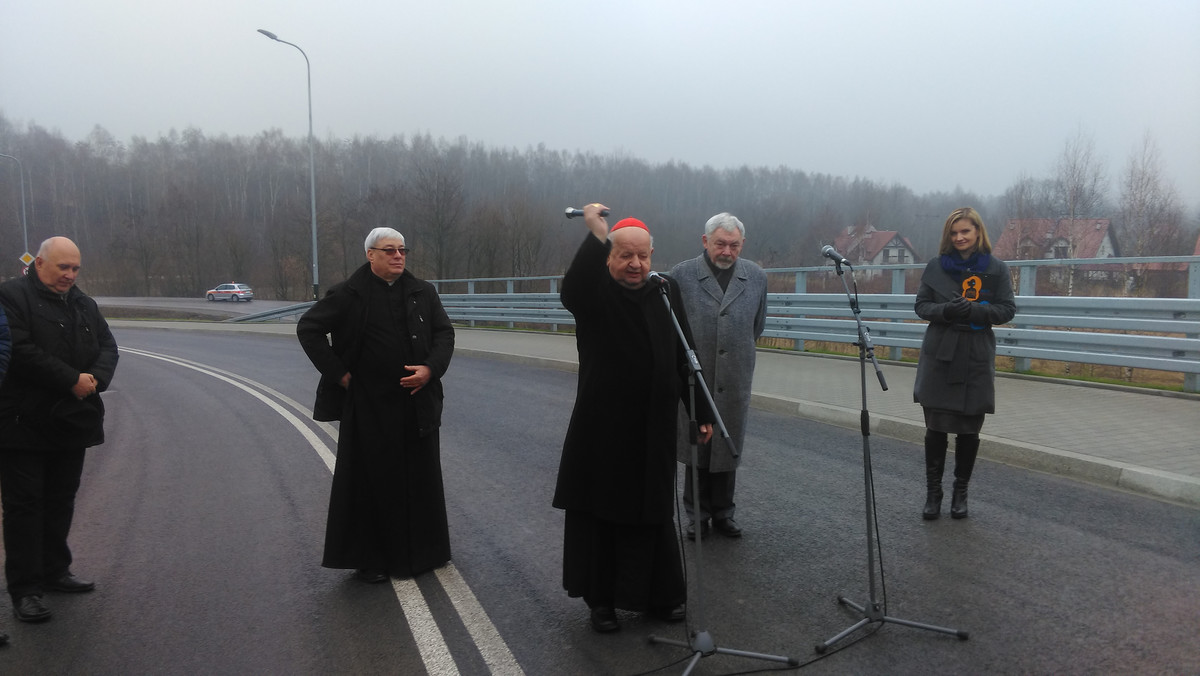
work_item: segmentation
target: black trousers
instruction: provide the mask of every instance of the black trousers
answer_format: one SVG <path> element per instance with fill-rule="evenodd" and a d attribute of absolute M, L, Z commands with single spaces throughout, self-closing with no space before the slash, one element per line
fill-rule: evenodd
<path fill-rule="evenodd" d="M 0 501 L 2 505 L 5 555 L 5 572 L 9 594 L 15 600 L 27 595 L 41 594 L 43 581 L 56 578 L 68 572 L 72 561 L 67 539 L 72 523 L 76 496 L 83 468 L 85 451 L 81 448 L 66 450 L 0 450 Z"/>
<path fill-rule="evenodd" d="M 692 475 L 691 467 L 683 467 L 685 474 L 684 492 L 683 499 L 686 513 L 694 520 L 704 521 L 711 517 L 717 519 L 733 518 L 735 510 L 734 496 L 736 471 L 720 472 L 712 472 L 703 467 L 698 468 L 700 508 L 698 518 L 693 500 Z"/>

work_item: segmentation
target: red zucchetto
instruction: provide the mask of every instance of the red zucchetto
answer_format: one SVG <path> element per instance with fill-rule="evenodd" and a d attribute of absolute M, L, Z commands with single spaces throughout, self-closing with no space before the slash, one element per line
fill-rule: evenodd
<path fill-rule="evenodd" d="M 635 227 L 640 228 L 649 232 L 648 227 L 640 220 L 633 218 L 626 218 L 617 222 L 611 229 L 612 232 L 622 228 L 629 227 Z"/>

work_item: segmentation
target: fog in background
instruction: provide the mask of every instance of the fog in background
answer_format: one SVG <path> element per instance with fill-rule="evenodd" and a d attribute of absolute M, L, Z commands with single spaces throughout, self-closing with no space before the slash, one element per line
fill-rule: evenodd
<path fill-rule="evenodd" d="M 312 63 L 313 122 L 319 139 L 422 134 L 522 149 L 544 144 L 548 149 L 626 155 L 658 164 L 673 160 L 697 167 L 777 166 L 906 186 L 918 193 L 956 190 L 999 196 L 1023 175 L 1048 176 L 1067 142 L 1082 133 L 1091 138 L 1112 182 L 1148 133 L 1159 147 L 1163 175 L 1174 184 L 1191 214 L 1200 206 L 1200 3 L 1193 0 L 879 1 L 851 0 L 568 2 L 541 0 L 416 2 L 280 0 L 151 3 L 131 0 L 6 2 L 0 12 L 0 113 L 17 126 L 35 124 L 79 141 L 100 125 L 119 140 L 150 138 L 193 127 L 209 135 L 252 136 L 273 127 L 299 139 L 308 133 L 305 63 L 299 51 L 255 32 L 264 28 L 304 49 Z"/>

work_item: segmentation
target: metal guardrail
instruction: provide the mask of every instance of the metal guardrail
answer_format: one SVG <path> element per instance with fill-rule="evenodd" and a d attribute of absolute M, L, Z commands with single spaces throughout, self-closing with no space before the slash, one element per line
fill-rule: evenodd
<path fill-rule="evenodd" d="M 1187 266 L 1189 298 L 1066 297 L 1033 295 L 1032 275 L 1023 275 L 1016 300 L 1018 312 L 1011 323 L 995 328 L 998 355 L 1016 358 L 1015 370 L 1028 372 L 1034 359 L 1151 369 L 1184 374 L 1184 391 L 1200 393 L 1200 267 L 1200 256 L 1153 259 L 1113 259 L 1071 260 L 1071 264 L 1112 264 L 1183 263 Z M 473 326 L 543 326 L 552 331 L 575 325 L 573 316 L 560 304 L 558 289 L 559 277 L 434 280 L 451 320 Z M 852 344 L 857 341 L 857 327 L 844 293 L 805 293 L 804 275 L 831 272 L 828 267 L 769 270 L 772 274 L 796 274 L 797 293 L 768 293 L 768 317 L 764 337 L 794 340 L 796 348 L 802 350 L 806 341 Z M 902 348 L 919 348 L 926 326 L 913 312 L 915 295 L 903 293 L 905 271 L 923 266 L 912 265 L 864 266 L 892 272 L 894 294 L 859 294 L 860 315 L 870 332 L 873 343 L 890 351 L 890 358 L 899 360 Z M 229 321 L 275 321 L 304 313 L 311 302 L 235 318 Z M 1009 267 L 1063 265 L 1065 261 L 1009 261 Z M 516 284 L 533 284 L 550 287 L 548 292 L 516 293 Z M 506 290 L 499 293 L 476 293 L 476 285 Z M 465 288 L 467 293 L 448 293 L 449 288 Z"/>
<path fill-rule="evenodd" d="M 1018 313 L 1009 324 L 995 327 L 998 355 L 1017 358 L 1016 371 L 1030 370 L 1029 360 L 1038 359 L 1160 370 L 1185 374 L 1185 391 L 1196 392 L 1200 373 L 1200 299 L 1100 298 L 1017 296 Z M 768 294 L 768 315 L 764 337 L 794 340 L 798 350 L 808 341 L 854 344 L 857 340 L 857 324 L 844 294 L 772 294 Z M 501 293 L 493 294 L 442 294 L 441 299 L 452 319 L 475 327 L 481 324 L 511 328 L 521 325 L 548 326 L 551 330 L 574 325 L 573 317 L 562 307 L 557 293 Z M 891 358 L 899 360 L 901 348 L 919 348 L 927 325 L 913 314 L 914 294 L 859 294 L 860 315 L 876 346 L 891 349 Z"/>
<path fill-rule="evenodd" d="M 313 305 L 312 301 L 301 303 L 280 308 L 239 316 L 224 320 L 226 322 L 233 323 L 279 321 L 291 317 L 297 318 Z"/>
<path fill-rule="evenodd" d="M 1010 323 L 995 327 L 998 354 L 1026 360 L 1039 359 L 1151 369 L 1200 375 L 1200 299 L 1093 298 L 1017 296 L 1018 313 Z M 857 341 L 857 326 L 843 294 L 769 294 L 767 328 L 763 335 L 800 341 L 810 340 L 849 343 Z M 899 358 L 898 348 L 919 348 L 927 324 L 913 314 L 914 294 L 865 294 L 858 297 L 861 315 L 875 345 L 895 348 L 892 358 Z M 1018 363 L 1017 370 L 1028 370 L 1028 363 Z"/>

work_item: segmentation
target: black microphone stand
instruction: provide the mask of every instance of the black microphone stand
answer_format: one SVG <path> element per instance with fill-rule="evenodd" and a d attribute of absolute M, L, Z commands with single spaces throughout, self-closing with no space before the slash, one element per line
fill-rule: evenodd
<path fill-rule="evenodd" d="M 664 278 L 657 278 L 664 303 L 673 323 L 681 345 L 685 349 L 689 370 L 689 434 L 691 445 L 692 498 L 697 510 L 700 506 L 698 466 L 699 459 L 698 448 L 699 431 L 696 416 L 695 390 L 698 384 L 715 416 L 717 428 L 735 456 L 738 454 L 705 382 L 701 376 L 701 365 L 674 312 L 669 295 L 669 285 Z M 785 663 L 791 666 L 798 666 L 799 662 L 795 658 L 718 647 L 710 634 L 704 628 L 692 631 L 688 642 L 649 635 L 649 642 L 687 647 L 694 653 L 683 674 L 689 674 L 702 657 L 708 657 L 717 653 Z M 696 591 L 694 597 L 689 598 L 687 605 L 688 614 L 698 627 L 703 627 L 702 533 L 698 523 L 695 541 L 695 569 Z"/>
<path fill-rule="evenodd" d="M 862 322 L 856 296 L 852 294 L 843 273 L 841 261 L 835 259 L 837 274 L 841 279 L 858 328 L 858 339 L 862 404 L 860 419 L 863 446 L 864 490 L 867 536 L 867 566 L 869 585 L 869 602 L 866 606 L 858 604 L 841 595 L 836 598 L 839 603 L 850 607 L 863 615 L 861 620 L 823 643 L 815 646 L 816 653 L 823 654 L 835 643 L 870 623 L 893 623 L 957 636 L 961 640 L 968 640 L 967 632 L 887 616 L 877 598 L 875 566 L 876 560 L 875 540 L 877 525 L 875 520 L 873 480 L 869 440 L 870 430 L 870 420 L 867 405 L 866 374 L 866 359 L 870 358 L 883 391 L 887 391 L 888 387 L 875 356 L 868 329 Z"/>

